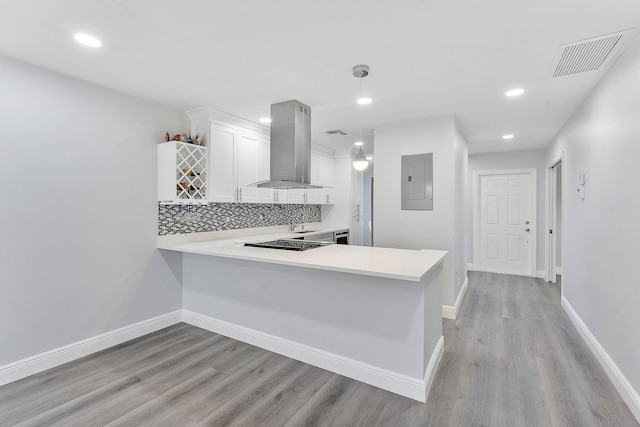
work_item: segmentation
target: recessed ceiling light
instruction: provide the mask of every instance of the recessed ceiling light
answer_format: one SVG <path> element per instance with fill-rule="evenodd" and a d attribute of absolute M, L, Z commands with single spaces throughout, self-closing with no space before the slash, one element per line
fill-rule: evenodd
<path fill-rule="evenodd" d="M 358 146 L 363 146 L 364 143 L 361 141 L 357 141 L 353 143 L 355 144 L 353 145 Z"/>
<path fill-rule="evenodd" d="M 513 97 L 521 95 L 524 93 L 524 89 L 520 88 L 517 88 L 510 90 L 505 93 L 505 96 L 509 97 Z"/>
<path fill-rule="evenodd" d="M 102 46 L 102 42 L 100 40 L 93 36 L 87 34 L 81 33 L 75 33 L 74 36 L 75 40 L 80 43 L 86 46 L 93 47 L 100 47 Z"/>
<path fill-rule="evenodd" d="M 260 122 L 265 123 L 271 123 L 272 120 L 269 118 L 265 117 L 261 117 L 259 120 Z"/>
<path fill-rule="evenodd" d="M 514 135 L 512 134 L 506 134 L 502 136 L 502 139 L 505 140 L 510 140 L 514 138 Z"/>
<path fill-rule="evenodd" d="M 368 97 L 362 97 L 357 100 L 357 102 L 358 104 L 363 105 L 367 105 L 371 103 L 372 103 L 372 99 Z"/>

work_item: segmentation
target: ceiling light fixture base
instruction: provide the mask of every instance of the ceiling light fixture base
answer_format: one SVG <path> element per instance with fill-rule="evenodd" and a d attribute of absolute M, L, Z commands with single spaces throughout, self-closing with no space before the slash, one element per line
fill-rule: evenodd
<path fill-rule="evenodd" d="M 354 67 L 353 68 L 353 76 L 357 78 L 363 78 L 368 76 L 369 72 L 369 66 L 367 65 L 358 65 Z"/>

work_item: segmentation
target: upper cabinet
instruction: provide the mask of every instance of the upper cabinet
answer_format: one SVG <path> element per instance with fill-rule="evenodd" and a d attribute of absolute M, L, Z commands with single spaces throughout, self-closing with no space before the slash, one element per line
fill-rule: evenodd
<path fill-rule="evenodd" d="M 264 137 L 234 128 L 222 125 L 210 123 L 210 132 L 211 161 L 210 184 L 210 200 L 220 202 L 246 202 L 255 203 L 261 201 L 261 194 L 258 188 L 250 185 L 264 179 L 264 167 L 265 161 L 264 157 L 265 147 L 269 145 Z"/>
<path fill-rule="evenodd" d="M 269 129 L 264 126 L 206 108 L 201 108 L 187 112 L 192 122 L 191 133 L 203 135 L 209 150 L 208 184 L 207 197 L 209 201 L 220 202 L 333 204 L 334 162 L 331 151 L 319 146 L 312 146 L 311 163 L 311 184 L 332 187 L 320 189 L 291 190 L 260 188 L 252 184 L 270 179 L 270 156 Z"/>
<path fill-rule="evenodd" d="M 314 189 L 292 189 L 286 190 L 286 203 L 299 204 L 334 204 L 334 193 L 333 189 L 334 179 L 334 159 L 327 155 L 316 152 L 311 152 L 311 159 L 310 171 L 311 179 L 311 185 L 322 186 L 326 188 Z"/>
<path fill-rule="evenodd" d="M 317 184 L 325 187 L 319 190 L 318 191 L 317 196 L 318 198 L 316 203 L 323 204 L 334 204 L 334 187 L 335 181 L 334 177 L 335 171 L 334 172 L 335 162 L 334 158 L 319 154 L 317 154 Z M 312 176 L 314 173 L 313 164 L 315 164 L 312 159 Z"/>
<path fill-rule="evenodd" d="M 191 203 L 206 202 L 207 198 L 207 147 L 176 141 L 170 141 L 158 145 L 158 200 L 162 203 Z"/>

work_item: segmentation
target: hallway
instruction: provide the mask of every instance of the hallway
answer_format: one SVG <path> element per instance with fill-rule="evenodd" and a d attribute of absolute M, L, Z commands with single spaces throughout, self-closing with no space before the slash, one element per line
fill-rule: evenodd
<path fill-rule="evenodd" d="M 539 426 L 637 426 L 636 421 L 599 364 L 573 326 L 560 304 L 560 282 L 552 284 L 534 278 L 475 272 L 469 272 L 470 285 L 458 320 L 444 322 L 445 354 L 429 398 L 434 410 L 431 419 L 434 425 Z"/>

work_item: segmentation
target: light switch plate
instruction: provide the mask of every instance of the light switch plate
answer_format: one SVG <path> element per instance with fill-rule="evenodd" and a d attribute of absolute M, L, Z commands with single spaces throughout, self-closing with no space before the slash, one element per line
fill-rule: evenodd
<path fill-rule="evenodd" d="M 580 185 L 584 185 L 585 183 L 586 174 L 584 173 L 582 173 L 578 175 L 578 184 Z"/>

